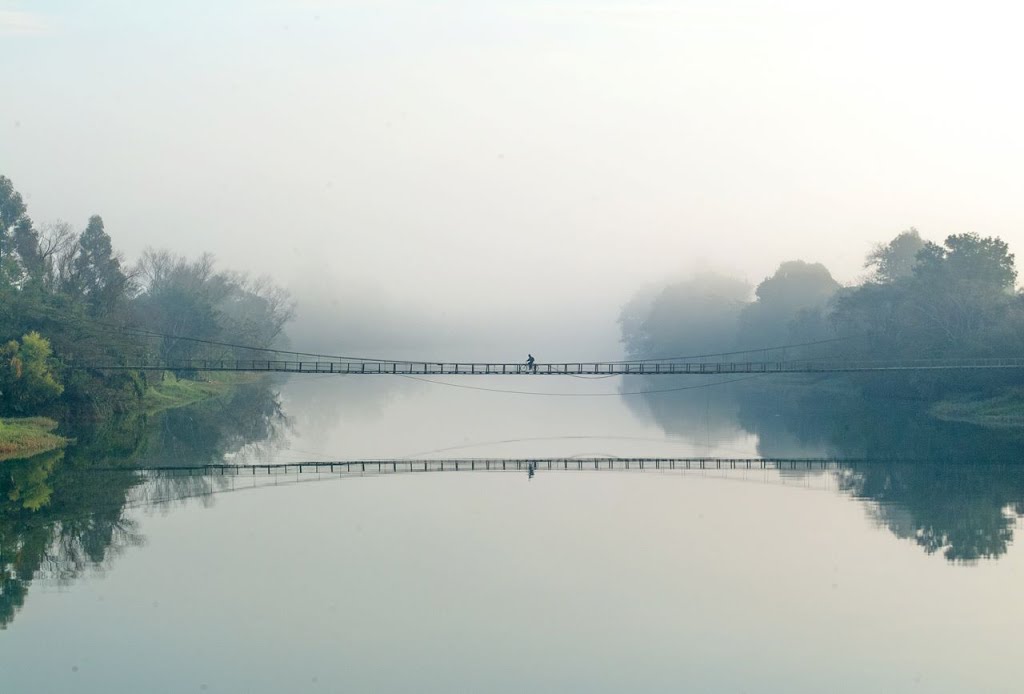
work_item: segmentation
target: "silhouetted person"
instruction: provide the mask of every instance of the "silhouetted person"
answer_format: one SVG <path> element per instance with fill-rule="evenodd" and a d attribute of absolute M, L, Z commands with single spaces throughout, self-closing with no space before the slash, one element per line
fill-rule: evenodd
<path fill-rule="evenodd" d="M 528 359 L 527 357 L 526 364 L 529 370 L 536 370 L 535 363 L 535 359 L 532 354 L 528 354 Z"/>

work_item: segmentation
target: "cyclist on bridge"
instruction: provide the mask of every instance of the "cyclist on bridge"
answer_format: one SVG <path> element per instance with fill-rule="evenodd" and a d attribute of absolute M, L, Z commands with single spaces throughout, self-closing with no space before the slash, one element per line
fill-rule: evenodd
<path fill-rule="evenodd" d="M 536 370 L 535 359 L 532 354 L 528 354 L 528 357 L 526 361 L 526 365 L 529 370 L 534 371 Z"/>

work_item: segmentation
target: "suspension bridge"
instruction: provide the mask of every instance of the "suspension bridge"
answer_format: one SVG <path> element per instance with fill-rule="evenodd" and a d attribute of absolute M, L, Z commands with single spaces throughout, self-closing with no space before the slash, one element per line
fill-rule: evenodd
<path fill-rule="evenodd" d="M 441 375 L 478 376 L 516 375 L 523 376 L 671 376 L 721 374 L 794 374 L 922 371 L 1024 370 L 1024 357 L 1004 358 L 962 358 L 895 360 L 822 360 L 692 361 L 655 360 L 545 363 L 461 362 L 392 361 L 388 360 L 238 360 L 213 360 L 205 359 L 133 362 L 127 361 L 68 363 L 65 368 L 103 371 L 262 372 L 305 374 L 372 375 L 410 375 L 433 376 Z"/>
<path fill-rule="evenodd" d="M 153 476 L 238 476 L 312 474 L 336 474 L 349 475 L 397 473 L 494 471 L 699 471 L 703 470 L 830 471 L 853 470 L 895 464 L 927 464 L 941 462 L 932 459 L 875 458 L 678 457 L 603 457 L 482 458 L 380 459 L 287 462 L 277 463 L 133 466 L 125 467 L 92 467 L 85 472 L 140 473 Z M 973 465 L 1000 466 L 1018 461 L 994 460 L 971 461 Z"/>

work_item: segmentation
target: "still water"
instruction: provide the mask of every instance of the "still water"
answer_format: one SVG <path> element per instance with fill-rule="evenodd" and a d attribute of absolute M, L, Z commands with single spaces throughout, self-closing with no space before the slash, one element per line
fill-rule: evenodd
<path fill-rule="evenodd" d="M 124 421 L 84 430 L 66 453 L 13 464 L 0 533 L 4 579 L 0 605 L 0 681 L 3 692 L 680 692 L 1018 692 L 1024 688 L 1024 667 L 1018 641 L 1024 618 L 1024 555 L 1020 550 L 1024 488 L 1020 436 L 931 421 L 906 403 L 868 401 L 831 388 L 747 383 L 705 387 L 714 381 L 448 378 L 456 387 L 405 379 L 312 377 L 246 387 L 230 398 L 165 413 L 149 421 Z M 311 473 L 252 477 L 144 476 L 129 472 L 95 472 L 96 467 L 415 457 L 691 456 L 885 457 L 890 463 L 825 472 L 787 471 L 458 472 L 339 476 Z M 549 393 L 542 397 L 487 389 Z"/>

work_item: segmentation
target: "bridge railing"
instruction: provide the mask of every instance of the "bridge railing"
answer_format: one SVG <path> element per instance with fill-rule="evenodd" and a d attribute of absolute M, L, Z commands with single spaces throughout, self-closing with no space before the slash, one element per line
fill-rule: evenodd
<path fill-rule="evenodd" d="M 520 363 L 375 361 L 229 360 L 175 360 L 164 362 L 124 362 L 116 364 L 67 364 L 69 368 L 123 370 L 216 371 L 237 371 L 358 375 L 515 375 L 520 374 L 543 375 L 653 375 L 809 373 L 950 369 L 1024 368 L 1024 357 L 974 358 L 891 360 L 817 360 L 694 362 L 668 361 L 644 362 L 581 362 L 539 363 L 531 367 Z"/>

